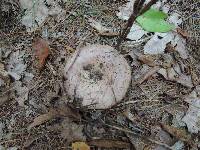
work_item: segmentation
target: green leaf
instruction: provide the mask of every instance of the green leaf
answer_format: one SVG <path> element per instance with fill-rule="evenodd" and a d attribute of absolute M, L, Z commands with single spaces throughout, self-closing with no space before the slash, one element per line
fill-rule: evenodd
<path fill-rule="evenodd" d="M 138 16 L 136 20 L 141 26 L 144 30 L 151 32 L 167 32 L 175 28 L 175 25 L 169 23 L 164 20 L 165 19 L 167 18 L 167 14 L 164 13 L 164 12 L 156 10 L 157 9 L 149 9 L 149 10 L 140 16 Z"/>

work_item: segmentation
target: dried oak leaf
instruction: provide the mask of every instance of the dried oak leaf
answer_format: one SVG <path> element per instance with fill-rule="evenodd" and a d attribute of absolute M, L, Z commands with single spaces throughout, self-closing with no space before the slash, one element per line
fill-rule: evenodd
<path fill-rule="evenodd" d="M 41 69 L 42 69 L 45 63 L 47 57 L 48 57 L 50 50 L 49 45 L 47 41 L 41 38 L 37 38 L 33 39 L 32 47 L 34 51 L 34 53 L 38 61 L 38 68 Z"/>

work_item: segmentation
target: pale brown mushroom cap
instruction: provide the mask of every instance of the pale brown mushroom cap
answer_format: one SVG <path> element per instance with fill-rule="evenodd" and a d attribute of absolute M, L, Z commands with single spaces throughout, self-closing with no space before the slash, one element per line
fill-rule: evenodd
<path fill-rule="evenodd" d="M 90 45 L 80 49 L 68 60 L 64 70 L 66 80 L 65 83 L 65 87 L 67 92 L 71 97 L 75 97 L 82 101 L 82 106 L 87 106 L 92 109 L 104 109 L 109 108 L 115 104 L 121 101 L 125 95 L 130 83 L 131 79 L 131 72 L 130 67 L 124 57 L 117 52 L 114 48 L 110 46 L 100 45 Z"/>

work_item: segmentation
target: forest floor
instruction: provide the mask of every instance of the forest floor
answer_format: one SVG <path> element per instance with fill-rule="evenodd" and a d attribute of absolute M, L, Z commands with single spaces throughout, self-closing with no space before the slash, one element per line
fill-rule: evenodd
<path fill-rule="evenodd" d="M 178 13 L 183 20 L 179 27 L 185 34 L 182 33 L 183 38 L 186 42 L 187 59 L 181 57 L 173 48 L 170 43 L 163 54 L 149 55 L 143 54 L 143 50 L 148 38 L 143 38 L 139 41 L 132 41 L 128 40 L 124 41 L 120 47 L 119 51 L 127 60 L 131 67 L 132 73 L 132 82 L 125 97 L 120 103 L 109 109 L 103 110 L 95 110 L 84 107 L 78 106 L 66 95 L 63 83 L 63 70 L 70 55 L 79 47 L 91 44 L 97 44 L 115 46 L 119 37 L 117 34 L 109 36 L 103 35 L 94 28 L 91 24 L 91 19 L 100 22 L 102 26 L 113 29 L 113 33 L 118 33 L 126 26 L 126 21 L 120 20 L 116 14 L 121 6 L 128 2 L 125 0 L 57 0 L 53 3 L 57 6 L 50 5 L 48 0 L 44 1 L 46 9 L 53 7 L 52 13 L 45 17 L 43 22 L 35 21 L 31 24 L 30 20 L 24 23 L 22 18 L 26 15 L 26 11 L 22 7 L 21 0 L 1 0 L 0 13 L 0 150 L 7 149 L 11 150 L 24 149 L 38 150 L 49 149 L 72 149 L 77 150 L 71 144 L 80 140 L 90 146 L 90 149 L 134 149 L 138 150 L 149 149 L 158 150 L 173 149 L 173 150 L 190 149 L 197 150 L 200 145 L 200 137 L 198 133 L 200 130 L 200 81 L 199 77 L 200 69 L 200 19 L 199 13 L 200 9 L 200 2 L 193 0 L 169 0 L 170 11 Z M 33 47 L 33 42 L 36 37 L 44 38 L 47 41 L 50 48 L 48 55 L 43 67 L 38 69 L 38 64 Z M 177 78 L 172 79 L 163 73 L 154 68 L 158 66 L 164 69 L 171 69 L 174 64 L 180 65 L 181 70 Z M 31 25 L 29 29 L 23 24 Z M 55 15 L 55 11 L 59 11 L 60 14 Z M 155 33 L 151 33 L 147 36 L 153 36 Z M 181 78 L 181 74 L 186 78 Z"/>

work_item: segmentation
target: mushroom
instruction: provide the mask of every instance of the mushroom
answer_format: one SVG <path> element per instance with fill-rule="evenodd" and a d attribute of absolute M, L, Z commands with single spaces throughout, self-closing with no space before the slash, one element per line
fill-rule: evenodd
<path fill-rule="evenodd" d="M 64 70 L 65 83 L 64 83 L 66 91 L 70 97 L 75 97 L 76 101 L 77 100 L 81 102 L 82 106 L 86 106 L 90 109 L 106 109 L 111 107 L 122 100 L 126 93 L 130 83 L 131 79 L 131 70 L 125 58 L 121 55 L 111 46 L 95 44 L 96 45 L 90 45 L 82 48 L 75 52 L 72 57 L 68 60 Z"/>

